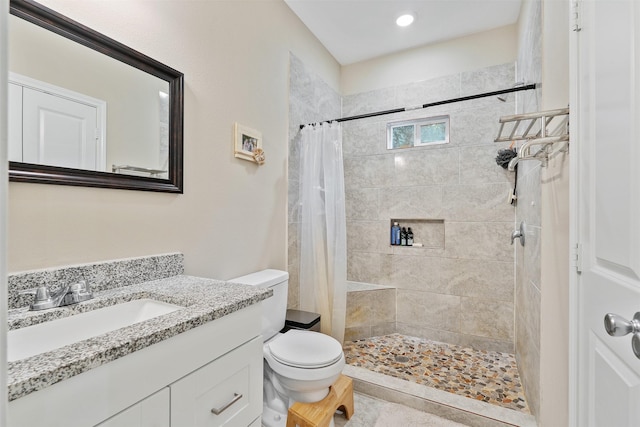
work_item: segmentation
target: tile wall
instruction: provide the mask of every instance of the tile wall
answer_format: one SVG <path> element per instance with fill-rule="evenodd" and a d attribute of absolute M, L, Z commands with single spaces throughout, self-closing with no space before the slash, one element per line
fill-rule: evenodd
<path fill-rule="evenodd" d="M 355 289 L 348 281 L 347 289 L 345 341 L 352 341 L 358 339 L 378 336 L 390 334 L 396 332 L 396 299 L 397 289 L 389 287 L 366 285 Z"/>
<path fill-rule="evenodd" d="M 514 209 L 507 200 L 515 176 L 495 164 L 496 151 L 504 145 L 494 143 L 500 116 L 515 114 L 515 97 L 511 95 L 505 104 L 494 97 L 343 123 L 343 143 L 346 195 L 348 258 L 348 280 L 394 286 L 397 290 L 396 332 L 488 350 L 514 352 L 514 247 L 510 245 L 509 237 L 514 228 Z M 343 116 L 415 105 L 511 87 L 515 79 L 515 64 L 505 64 L 436 79 L 347 96 L 343 100 Z M 450 144 L 394 150 L 386 150 L 386 123 L 392 121 L 450 114 Z M 394 247 L 389 245 L 390 219 L 398 219 L 402 226 L 412 226 L 416 241 L 424 244 L 424 248 Z"/>
<path fill-rule="evenodd" d="M 539 161 L 521 161 L 518 165 L 518 200 L 516 212 L 516 225 L 525 222 L 527 230 L 525 247 L 517 245 L 516 262 L 516 291 L 515 295 L 516 327 L 515 352 L 521 377 L 531 412 L 537 416 L 539 412 L 540 400 L 540 322 L 541 300 L 541 262 L 540 243 L 541 229 L 541 165 Z M 527 83 L 541 83 L 541 55 L 542 7 L 540 1 L 527 1 L 523 3 L 521 17 L 522 24 L 520 33 L 517 81 L 523 81 Z M 517 112 L 522 113 L 540 111 L 541 94 L 539 89 L 522 93 L 517 97 Z"/>
<path fill-rule="evenodd" d="M 328 85 L 317 75 L 306 68 L 300 59 L 290 53 L 289 108 L 289 137 L 288 180 L 288 269 L 290 276 L 289 285 L 288 308 L 299 309 L 299 249 L 298 245 L 299 217 L 299 146 L 300 142 L 299 125 L 341 117 L 341 96 Z"/>
<path fill-rule="evenodd" d="M 514 174 L 498 167 L 494 161 L 497 150 L 506 146 L 494 143 L 499 116 L 515 114 L 515 98 L 512 94 L 505 103 L 489 98 L 343 123 L 343 144 L 347 211 L 348 280 L 396 287 L 396 317 L 388 316 L 381 325 L 371 322 L 375 307 L 388 305 L 388 291 L 375 291 L 347 297 L 349 307 L 358 298 L 370 298 L 368 302 L 359 301 L 357 306 L 366 308 L 348 314 L 350 330 L 347 338 L 394 332 L 495 351 L 514 352 L 515 323 L 514 290 L 514 248 L 508 242 L 514 227 L 514 208 L 506 199 L 513 186 Z M 337 117 L 420 104 L 510 87 L 516 79 L 514 64 L 506 64 L 421 82 L 347 96 L 342 98 L 291 54 L 290 81 L 289 231 L 290 308 L 298 308 L 298 128 L 300 124 Z M 450 144 L 397 150 L 386 150 L 386 122 L 443 115 L 450 115 Z M 389 221 L 393 218 L 414 229 L 415 241 L 425 244 L 422 248 L 396 247 L 389 246 Z M 401 219 L 420 220 L 408 222 Z"/>

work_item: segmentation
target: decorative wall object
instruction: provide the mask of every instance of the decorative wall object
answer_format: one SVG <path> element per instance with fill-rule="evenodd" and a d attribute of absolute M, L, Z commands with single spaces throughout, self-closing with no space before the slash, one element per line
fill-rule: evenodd
<path fill-rule="evenodd" d="M 237 123 L 234 124 L 234 154 L 236 158 L 251 161 L 260 164 L 264 163 L 265 156 L 262 147 L 262 135 L 260 132 Z"/>

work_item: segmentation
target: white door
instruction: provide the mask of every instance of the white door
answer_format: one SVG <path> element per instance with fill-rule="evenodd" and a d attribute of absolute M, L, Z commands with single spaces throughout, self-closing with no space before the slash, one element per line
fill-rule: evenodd
<path fill-rule="evenodd" d="M 97 112 L 95 107 L 25 87 L 23 91 L 23 162 L 92 170 L 98 169 L 97 159 L 98 153 Z"/>
<path fill-rule="evenodd" d="M 604 317 L 608 313 L 615 313 L 630 321 L 640 308 L 640 3 L 636 0 L 584 0 L 579 3 L 580 31 L 577 36 L 577 76 L 578 80 L 577 103 L 573 105 L 578 132 L 572 138 L 577 159 L 578 178 L 575 193 L 577 197 L 577 243 L 581 245 L 581 273 L 577 276 L 578 318 L 577 426 L 623 427 L 640 426 L 640 360 L 632 350 L 632 334 L 614 337 L 606 333 Z M 617 323 L 619 334 L 625 325 L 619 317 Z"/>
<path fill-rule="evenodd" d="M 22 94 L 22 86 L 13 83 L 9 83 L 9 89 L 8 93 L 9 97 L 8 122 L 8 161 L 22 162 Z"/>

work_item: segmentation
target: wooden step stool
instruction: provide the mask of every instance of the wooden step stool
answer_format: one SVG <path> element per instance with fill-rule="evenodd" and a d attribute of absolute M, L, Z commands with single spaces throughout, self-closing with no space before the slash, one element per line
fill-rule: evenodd
<path fill-rule="evenodd" d="M 337 409 L 342 408 L 347 419 L 350 419 L 354 412 L 353 387 L 351 378 L 341 374 L 334 384 L 330 388 L 329 394 L 322 401 L 311 403 L 304 403 L 296 402 L 289 408 L 288 413 L 286 427 L 328 427 L 331 420 Z"/>

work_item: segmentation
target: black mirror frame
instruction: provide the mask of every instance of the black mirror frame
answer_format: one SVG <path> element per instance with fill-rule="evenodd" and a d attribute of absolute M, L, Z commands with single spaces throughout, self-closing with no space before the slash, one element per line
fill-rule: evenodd
<path fill-rule="evenodd" d="M 31 0 L 10 0 L 10 13 L 18 17 L 157 77 L 169 83 L 169 148 L 168 179 L 132 176 L 112 173 L 16 162 L 9 162 L 9 181 L 135 190 L 178 193 L 183 193 L 183 168 L 184 74 L 165 65 L 133 49 L 46 7 Z"/>

